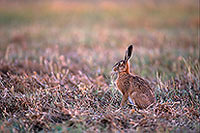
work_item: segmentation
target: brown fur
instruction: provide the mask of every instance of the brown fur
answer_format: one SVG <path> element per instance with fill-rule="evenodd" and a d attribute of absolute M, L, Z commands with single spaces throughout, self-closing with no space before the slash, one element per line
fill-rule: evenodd
<path fill-rule="evenodd" d="M 136 104 L 139 109 L 144 109 L 155 102 L 155 98 L 153 92 L 153 91 L 148 82 L 142 78 L 138 76 L 130 74 L 129 69 L 129 65 L 128 61 L 130 58 L 130 56 L 132 52 L 132 45 L 130 50 L 130 45 L 127 52 L 129 52 L 129 57 L 124 57 L 129 59 L 125 61 L 126 60 L 123 60 L 117 63 L 116 64 L 113 68 L 114 71 L 118 73 L 118 77 L 116 83 L 118 88 L 122 94 L 123 95 L 121 103 L 121 107 L 124 105 L 128 98 L 129 96 L 135 104 Z M 124 55 L 127 56 L 127 55 L 128 54 Z"/>

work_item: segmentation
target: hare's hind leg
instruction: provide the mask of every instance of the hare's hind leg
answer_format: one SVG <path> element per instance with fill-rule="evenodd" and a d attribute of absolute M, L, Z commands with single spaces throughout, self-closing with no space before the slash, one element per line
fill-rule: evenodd
<path fill-rule="evenodd" d="M 144 99 L 147 99 L 143 97 L 143 94 L 135 92 L 133 92 L 130 96 L 130 97 L 132 100 L 132 102 L 133 100 L 138 109 L 143 109 L 145 104 L 146 104 L 147 101 Z"/>
<path fill-rule="evenodd" d="M 151 103 L 149 100 L 149 99 L 145 94 L 141 93 L 134 93 L 136 94 L 132 95 L 132 97 L 135 101 L 135 103 L 138 107 L 140 109 L 146 109 Z"/>

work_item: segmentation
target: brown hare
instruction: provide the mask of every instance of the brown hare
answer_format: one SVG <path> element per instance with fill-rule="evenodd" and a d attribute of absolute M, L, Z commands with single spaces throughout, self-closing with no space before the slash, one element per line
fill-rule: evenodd
<path fill-rule="evenodd" d="M 122 100 L 120 105 L 122 108 L 124 104 L 129 98 L 130 102 L 130 103 L 135 104 L 138 108 L 139 109 L 145 109 L 155 102 L 154 93 L 148 82 L 142 78 L 138 76 L 130 74 L 129 68 L 130 69 L 129 63 L 129 59 L 131 58 L 133 47 L 131 44 L 126 51 L 124 59 L 116 63 L 113 67 L 113 72 L 118 74 L 116 81 L 117 88 L 119 89 L 123 96 L 122 95 Z"/>

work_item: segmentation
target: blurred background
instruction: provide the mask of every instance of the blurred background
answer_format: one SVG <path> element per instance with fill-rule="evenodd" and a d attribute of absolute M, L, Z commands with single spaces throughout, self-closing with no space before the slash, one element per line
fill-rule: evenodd
<path fill-rule="evenodd" d="M 106 74 L 108 76 L 113 64 L 124 56 L 124 51 L 130 43 L 134 43 L 134 55 L 131 61 L 132 67 L 132 71 L 137 74 L 150 78 L 155 77 L 156 73 L 165 73 L 167 79 L 181 72 L 181 61 L 182 57 L 191 60 L 191 62 L 197 61 L 199 57 L 199 37 L 198 33 L 199 27 L 199 4 L 198 0 L 172 0 L 168 1 L 150 0 L 148 2 L 143 0 L 113 1 L 88 0 L 86 1 L 42 1 L 5 1 L 0 1 L 0 57 L 4 57 L 8 59 L 22 59 L 26 58 L 37 61 L 41 57 L 49 58 L 55 56 L 64 55 L 65 57 L 83 61 L 89 65 L 93 71 Z"/>

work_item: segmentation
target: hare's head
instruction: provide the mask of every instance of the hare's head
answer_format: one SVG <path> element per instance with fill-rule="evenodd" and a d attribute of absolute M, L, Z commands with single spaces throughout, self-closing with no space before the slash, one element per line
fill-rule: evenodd
<path fill-rule="evenodd" d="M 129 73 L 129 63 L 128 62 L 131 57 L 133 48 L 133 45 L 130 45 L 127 50 L 126 50 L 124 59 L 118 62 L 114 65 L 112 70 L 115 72 L 120 73 L 121 72 L 125 72 Z"/>

